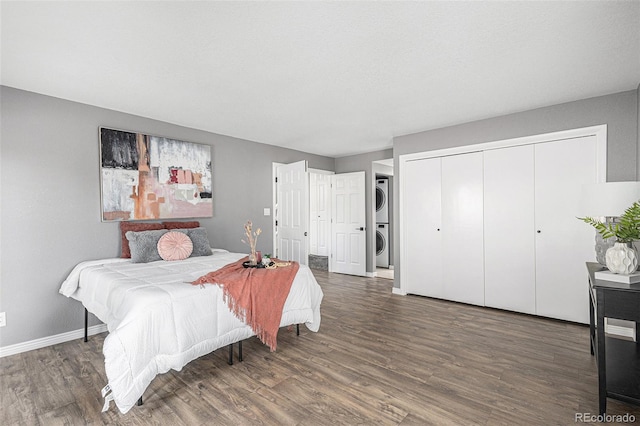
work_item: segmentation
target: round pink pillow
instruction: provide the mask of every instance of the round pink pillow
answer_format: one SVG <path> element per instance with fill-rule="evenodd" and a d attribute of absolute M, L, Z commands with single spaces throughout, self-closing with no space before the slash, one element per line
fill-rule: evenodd
<path fill-rule="evenodd" d="M 191 254 L 193 250 L 193 244 L 190 238 L 184 233 L 172 231 L 165 234 L 160 238 L 157 245 L 158 253 L 163 260 L 169 261 L 182 260 L 188 258 Z"/>

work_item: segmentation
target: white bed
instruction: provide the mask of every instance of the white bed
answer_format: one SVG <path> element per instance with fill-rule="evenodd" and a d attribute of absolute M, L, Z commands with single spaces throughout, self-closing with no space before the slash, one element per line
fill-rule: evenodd
<path fill-rule="evenodd" d="M 108 259 L 84 262 L 77 265 L 61 286 L 60 293 L 80 301 L 87 309 L 107 325 L 109 333 L 104 342 L 105 369 L 113 399 L 121 412 L 125 413 L 134 405 L 157 374 L 164 373 L 170 369 L 179 370 L 190 361 L 217 349 L 253 336 L 252 329 L 233 315 L 223 300 L 223 292 L 218 285 L 195 286 L 188 284 L 201 276 L 238 260 L 247 255 L 214 249 L 212 256 L 195 257 L 173 262 L 159 261 L 148 263 L 132 263 L 130 259 Z M 309 330 L 316 332 L 320 325 L 320 304 L 324 294 L 308 267 L 301 265 L 284 306 L 280 325 L 305 324 Z"/>

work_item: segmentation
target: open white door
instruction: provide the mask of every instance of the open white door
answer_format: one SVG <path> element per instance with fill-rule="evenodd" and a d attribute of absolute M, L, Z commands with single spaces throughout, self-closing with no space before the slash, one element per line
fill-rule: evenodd
<path fill-rule="evenodd" d="M 302 264 L 308 264 L 308 241 L 309 201 L 308 197 L 309 187 L 307 167 L 307 161 L 301 161 L 292 164 L 282 165 L 277 168 L 277 180 L 276 185 L 278 209 L 277 214 L 277 235 L 276 239 L 277 251 L 276 256 L 282 260 L 296 261 Z"/>
<path fill-rule="evenodd" d="M 332 185 L 332 246 L 330 264 L 330 271 L 340 273 L 353 275 L 366 276 L 366 236 L 365 227 L 366 223 L 365 212 L 365 171 L 359 172 L 331 175 Z"/>

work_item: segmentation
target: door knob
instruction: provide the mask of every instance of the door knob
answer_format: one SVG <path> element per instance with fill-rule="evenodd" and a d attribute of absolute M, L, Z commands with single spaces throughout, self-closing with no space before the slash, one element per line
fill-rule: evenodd
<path fill-rule="evenodd" d="M 540 234 L 541 232 L 541 230 L 537 230 L 537 233 Z"/>

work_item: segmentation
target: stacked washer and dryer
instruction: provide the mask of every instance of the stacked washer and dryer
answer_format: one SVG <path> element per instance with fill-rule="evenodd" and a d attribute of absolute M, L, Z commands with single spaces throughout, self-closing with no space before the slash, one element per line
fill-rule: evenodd
<path fill-rule="evenodd" d="M 389 178 L 377 178 L 376 183 L 376 266 L 387 268 L 389 267 L 389 183 Z"/>

